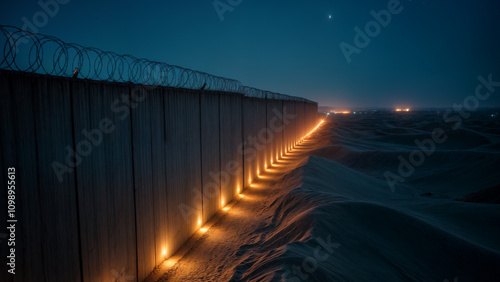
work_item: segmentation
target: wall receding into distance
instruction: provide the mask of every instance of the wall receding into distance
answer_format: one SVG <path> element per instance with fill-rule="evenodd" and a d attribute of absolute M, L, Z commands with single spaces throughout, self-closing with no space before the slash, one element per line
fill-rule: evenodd
<path fill-rule="evenodd" d="M 1 258 L 1 281 L 114 281 L 120 277 L 129 281 L 142 281 L 160 264 L 171 255 L 210 218 L 232 200 L 262 172 L 317 125 L 317 103 L 248 97 L 238 93 L 170 88 L 67 78 L 2 70 L 0 76 L 0 129 L 2 199 L 7 199 L 7 167 L 16 167 L 16 276 L 8 275 L 6 255 Z M 6 222 L 7 201 L 1 200 L 0 221 Z M 7 254 L 7 245 L 1 243 L 1 254 Z"/>

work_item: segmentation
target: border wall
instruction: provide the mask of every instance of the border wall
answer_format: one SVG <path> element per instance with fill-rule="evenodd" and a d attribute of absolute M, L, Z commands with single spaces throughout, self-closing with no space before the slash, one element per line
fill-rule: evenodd
<path fill-rule="evenodd" d="M 7 274 L 7 256 L 1 258 L 1 281 L 114 281 L 120 277 L 140 282 L 194 234 L 202 224 L 233 199 L 263 170 L 293 146 L 317 124 L 317 104 L 311 102 L 282 100 L 271 97 L 249 97 L 240 93 L 172 88 L 164 86 L 148 87 L 130 83 L 106 82 L 0 70 L 0 146 L 1 150 L 0 175 L 2 198 L 7 199 L 7 168 L 14 167 L 16 172 L 16 275 Z M 0 217 L 2 225 L 7 221 L 7 201 L 2 199 Z M 0 239 L 1 254 L 8 254 L 7 239 Z"/>

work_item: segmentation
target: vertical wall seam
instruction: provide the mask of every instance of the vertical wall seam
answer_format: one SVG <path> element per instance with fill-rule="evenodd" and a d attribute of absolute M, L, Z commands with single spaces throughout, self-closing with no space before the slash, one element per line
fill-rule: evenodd
<path fill-rule="evenodd" d="M 77 222 L 79 257 L 80 255 L 79 263 L 81 271 L 80 272 L 80 277 L 82 282 L 84 281 L 83 257 L 82 244 L 81 228 L 80 213 L 80 201 L 78 191 L 78 183 L 77 179 L 78 175 L 77 171 L 78 167 L 75 165 L 74 172 L 75 191 L 76 209 Z M 72 142 L 73 148 L 76 148 L 75 126 L 74 109 L 74 87 L 75 81 L 70 81 L 70 104 L 72 135 Z"/>
<path fill-rule="evenodd" d="M 154 255 L 154 262 L 155 268 L 157 265 L 157 261 L 156 263 L 157 256 L 157 252 L 156 254 L 157 249 L 156 236 L 157 232 L 156 228 L 155 197 L 155 189 L 153 171 L 156 171 L 154 167 L 153 168 L 154 163 L 153 161 L 154 157 L 153 148 L 153 139 L 152 135 L 153 131 L 153 124 L 152 117 L 151 113 L 152 113 L 151 109 L 149 109 L 150 119 L 150 130 L 151 136 L 150 141 L 150 145 L 151 151 L 150 149 L 151 157 L 151 183 L 152 199 L 152 203 L 151 203 L 153 208 L 152 213 L 153 211 L 153 233 Z M 148 105 L 147 103 L 148 109 L 151 104 L 149 100 Z"/>
<path fill-rule="evenodd" d="M 283 152 L 283 147 L 286 146 L 287 142 L 287 139 L 285 139 L 285 131 L 286 129 L 283 120 L 281 120 L 281 125 L 283 129 L 281 133 L 282 133 L 282 140 L 280 148 L 280 152 L 279 156 L 281 156 Z M 284 113 L 284 101 L 281 101 L 281 113 Z"/>
<path fill-rule="evenodd" d="M 240 103 L 240 115 L 241 121 L 240 119 L 241 131 L 241 138 L 242 152 L 244 152 L 246 148 L 245 149 L 244 136 L 244 96 L 241 96 Z M 242 191 L 245 187 L 245 181 L 246 183 L 245 174 L 245 160 L 244 155 L 245 154 L 241 153 L 242 167 Z"/>
<path fill-rule="evenodd" d="M 202 101 L 201 103 L 202 97 L 202 91 L 198 91 L 199 101 L 199 132 L 200 136 L 199 140 L 200 148 L 200 175 L 201 175 L 200 179 L 201 183 L 200 182 L 201 210 L 201 221 L 203 225 L 204 221 L 204 203 L 203 198 L 204 200 L 203 181 L 203 161 L 202 132 Z"/>
<path fill-rule="evenodd" d="M 132 180 L 134 211 L 134 219 L 135 229 L 134 227 L 135 235 L 135 240 L 136 254 L 135 258 L 136 266 L 136 281 L 140 280 L 139 279 L 139 264 L 138 241 L 138 235 L 137 216 L 136 193 L 135 160 L 134 136 L 133 129 L 133 120 L 132 111 L 133 109 L 131 105 L 130 100 L 128 104 L 130 115 L 130 129 L 131 131 L 130 136 L 130 140 L 132 148 Z M 130 84 L 128 85 L 129 99 L 133 98 L 132 97 L 132 90 Z"/>
<path fill-rule="evenodd" d="M 165 240 L 167 243 L 166 248 L 172 247 L 168 243 L 170 238 L 169 237 L 169 220 L 168 213 L 169 209 L 168 196 L 169 193 L 167 183 L 168 185 L 167 178 L 168 180 L 167 153 L 166 147 L 167 137 L 167 124 L 166 113 L 167 115 L 166 109 L 169 108 L 165 104 L 169 102 L 169 98 L 170 92 L 166 89 L 162 89 L 161 94 L 159 96 L 162 101 L 162 105 L 163 109 L 162 113 L 163 117 L 163 123 L 164 139 L 161 146 L 164 146 L 163 152 L 162 161 L 164 172 L 164 183 L 163 189 L 164 187 L 165 192 L 164 194 L 166 198 L 164 203 L 165 205 L 166 214 L 164 215 L 166 223 L 165 221 L 164 225 L 166 228 Z M 156 221 L 155 224 L 156 227 Z"/>
<path fill-rule="evenodd" d="M 39 120 L 38 116 L 40 112 L 39 105 L 37 106 L 35 102 L 36 98 L 35 95 L 39 95 L 44 96 L 39 92 L 43 89 L 37 89 L 38 91 L 35 91 L 35 82 L 33 76 L 30 79 L 30 88 L 32 97 L 31 98 L 32 105 L 35 117 L 33 121 L 33 125 L 35 140 L 37 140 L 38 130 L 37 132 L 36 120 Z M 39 210 L 38 215 L 39 220 L 43 219 L 42 203 L 40 199 L 41 195 L 41 187 L 39 163 L 39 155 L 38 144 L 36 141 L 34 147 L 35 150 L 36 176 L 38 195 Z M 40 241 L 40 248 L 42 263 L 42 267 L 45 278 L 47 278 L 46 267 L 45 268 L 44 249 L 43 238 L 46 232 L 40 232 L 41 236 L 39 237 Z M 45 93 L 48 93 L 48 83 L 45 83 L 45 88 L 44 86 Z M 43 230 L 43 225 L 41 229 Z M 43 99 L 43 97 L 40 98 Z"/>
<path fill-rule="evenodd" d="M 219 188 L 220 191 L 219 196 L 219 203 L 221 203 L 222 195 L 222 157 L 221 150 L 222 152 L 221 143 L 221 93 L 217 93 L 218 97 L 218 120 L 219 136 L 218 140 L 219 146 Z M 226 202 L 229 202 L 229 199 L 226 199 Z"/>
<path fill-rule="evenodd" d="M 265 107 L 265 121 L 266 139 L 266 150 L 269 154 L 273 145 L 267 142 L 269 142 L 269 135 L 268 130 L 269 132 L 268 121 L 268 103 L 269 103 L 268 99 L 268 95 L 266 92 Z M 265 173 L 267 166 L 267 153 L 265 156 L 264 163 L 265 161 L 264 171 Z M 271 157 L 272 159 L 272 156 Z"/>

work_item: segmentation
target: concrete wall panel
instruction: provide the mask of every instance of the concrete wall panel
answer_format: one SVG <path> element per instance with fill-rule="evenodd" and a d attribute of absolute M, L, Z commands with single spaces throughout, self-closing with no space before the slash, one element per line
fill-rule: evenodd
<path fill-rule="evenodd" d="M 76 150 L 81 159 L 76 169 L 79 205 L 83 276 L 85 281 L 112 281 L 122 270 L 128 275 L 137 277 L 137 271 L 136 236 L 133 170 L 130 107 L 123 100 L 123 95 L 129 95 L 129 88 L 125 86 L 107 83 L 87 83 L 83 81 L 73 82 L 74 134 L 75 138 Z M 83 134 L 84 130 L 91 132 L 99 130 L 100 134 L 96 134 L 89 140 L 89 134 Z M 92 143 L 91 150 L 85 147 Z"/>
<path fill-rule="evenodd" d="M 156 252 L 162 250 L 157 250 L 155 244 L 155 184 L 154 180 L 157 175 L 156 169 L 158 164 L 154 163 L 154 155 L 158 154 L 158 146 L 153 147 L 157 142 L 156 138 L 163 138 L 154 132 L 162 131 L 162 127 L 153 127 L 153 120 L 163 119 L 163 112 L 155 111 L 156 106 L 160 105 L 157 101 L 161 91 L 150 91 L 138 86 L 131 87 L 131 94 L 138 99 L 133 99 L 135 108 L 131 109 L 132 125 L 133 153 L 135 196 L 136 202 L 135 213 L 137 225 L 137 250 L 138 272 L 138 278 L 141 282 L 149 275 L 156 265 Z"/>
<path fill-rule="evenodd" d="M 266 138 L 266 106 L 265 101 L 253 98 L 243 98 L 243 135 L 244 147 L 243 151 L 244 165 L 244 186 L 247 187 L 256 179 L 260 170 L 263 169 L 265 160 L 264 159 L 265 154 L 264 150 L 265 146 L 259 139 L 259 132 L 264 132 L 263 136 Z"/>
<path fill-rule="evenodd" d="M 220 93 L 220 139 L 221 169 L 221 198 L 227 203 L 234 199 L 243 189 L 243 155 L 238 148 L 242 143 L 242 102 L 242 96 L 232 94 Z"/>
<path fill-rule="evenodd" d="M 47 80 L 37 76 L 33 82 L 33 89 L 35 113 L 35 127 L 37 142 L 38 181 L 40 208 L 40 219 L 43 224 L 43 228 L 39 235 L 42 239 L 44 274 L 46 281 L 77 281 L 81 279 L 80 265 L 73 262 L 80 260 L 80 253 L 78 236 L 68 236 L 65 234 L 78 234 L 77 201 L 74 173 L 66 174 L 61 180 L 55 173 L 53 167 L 54 162 L 63 162 L 65 155 L 64 146 L 73 145 L 72 130 L 72 124 L 71 115 L 71 101 L 70 84 L 68 80 L 62 79 Z M 29 188 L 31 191 L 36 185 Z"/>
<path fill-rule="evenodd" d="M 216 213 L 221 208 L 222 202 L 221 198 L 220 159 L 220 127 L 219 94 L 212 92 L 200 95 L 200 120 L 201 126 L 200 130 L 201 138 L 201 177 L 203 201 L 203 211 L 202 222 L 204 223 Z"/>
<path fill-rule="evenodd" d="M 267 105 L 267 134 L 270 141 L 268 152 L 268 161 L 274 163 L 279 159 L 281 152 L 281 145 L 283 141 L 283 124 L 280 113 L 282 112 L 282 101 L 276 100 L 268 100 Z"/>
<path fill-rule="evenodd" d="M 154 207 L 155 237 L 155 266 L 161 264 L 163 260 L 173 254 L 173 248 L 168 246 L 168 201 L 167 180 L 170 175 L 167 168 L 166 138 L 165 111 L 166 89 L 159 88 L 148 95 L 148 101 L 151 114 L 152 168 L 152 180 L 154 199 L 149 208 Z"/>
<path fill-rule="evenodd" d="M 175 252 L 199 227 L 198 222 L 202 223 L 201 159 L 200 142 L 200 108 L 199 93 L 187 90 L 169 89 L 165 95 L 166 159 L 166 166 L 168 173 L 166 184 L 167 188 L 168 214 L 168 245 L 169 253 Z"/>

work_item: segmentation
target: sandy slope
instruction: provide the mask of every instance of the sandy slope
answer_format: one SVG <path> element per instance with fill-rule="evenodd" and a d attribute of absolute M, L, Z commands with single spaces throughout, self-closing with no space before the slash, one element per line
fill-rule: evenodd
<path fill-rule="evenodd" d="M 273 204 L 277 199 L 281 198 L 291 190 L 298 187 L 299 182 L 288 179 L 282 182 L 282 177 L 289 172 L 308 156 L 308 152 L 321 147 L 328 143 L 328 138 L 318 138 L 319 134 L 314 134 L 295 150 L 288 154 L 286 158 L 267 171 L 262 178 L 256 181 L 253 185 L 242 192 L 244 196 L 232 206 L 230 210 L 223 213 L 219 220 L 194 244 L 189 252 L 176 264 L 164 272 L 158 281 L 219 281 L 240 280 L 249 269 L 254 270 L 259 264 L 259 260 L 270 255 L 277 255 L 283 252 L 270 246 L 270 254 L 262 254 L 262 242 L 273 229 L 272 224 L 275 208 Z M 278 237 L 283 243 L 275 243 L 280 246 L 287 242 L 303 239 L 307 234 L 300 234 L 292 238 Z M 268 273 L 271 278 L 278 266 L 266 266 L 265 270 L 259 270 Z M 296 175 L 293 179 L 299 179 L 300 175 Z"/>
<path fill-rule="evenodd" d="M 492 203 L 498 198 L 500 156 L 499 149 L 500 137 L 499 123 L 481 118 L 469 120 L 462 129 L 454 130 L 445 127 L 438 118 L 427 113 L 395 116 L 386 114 L 338 117 L 318 132 L 308 144 L 286 161 L 289 166 L 281 166 L 244 192 L 245 197 L 237 203 L 212 226 L 180 261 L 163 274 L 161 281 L 420 281 L 500 281 L 500 207 Z M 409 177 L 393 191 L 389 188 L 383 175 L 384 171 L 397 169 L 399 155 L 406 155 L 417 147 L 413 140 L 426 138 L 432 130 L 439 126 L 445 128 L 449 137 L 448 141 L 436 147 L 436 151 Z"/>

